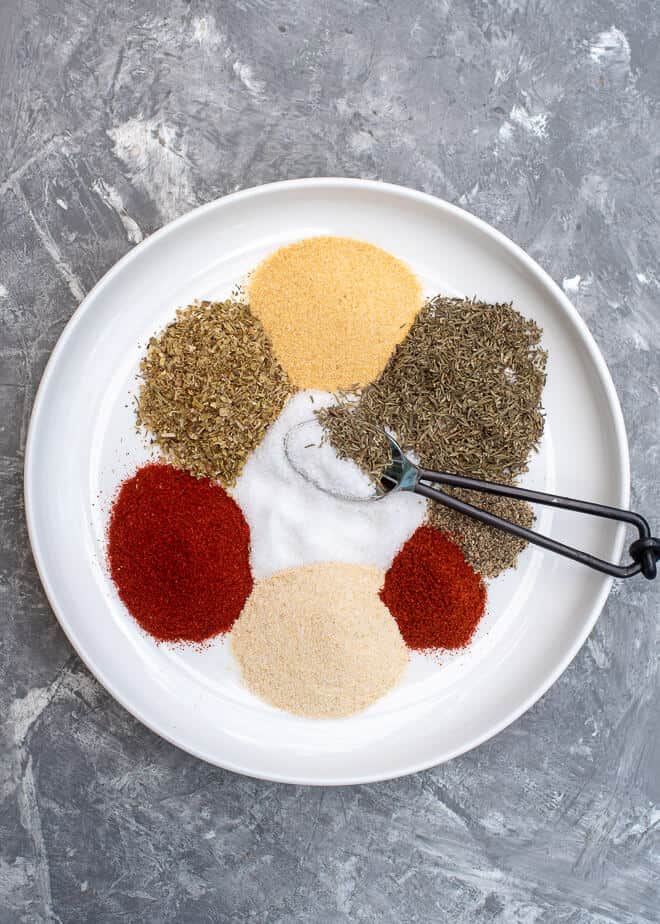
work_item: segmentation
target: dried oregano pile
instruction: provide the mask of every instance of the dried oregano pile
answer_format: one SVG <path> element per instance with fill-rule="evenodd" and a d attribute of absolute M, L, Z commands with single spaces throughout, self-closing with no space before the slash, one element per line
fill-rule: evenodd
<path fill-rule="evenodd" d="M 382 437 L 382 426 L 390 427 L 407 450 L 413 450 L 426 467 L 496 481 L 511 482 L 527 469 L 529 452 L 538 444 L 544 425 L 541 401 L 547 355 L 539 346 L 541 330 L 533 321 L 524 318 L 508 304 L 493 304 L 438 296 L 423 307 L 404 341 L 398 345 L 380 377 L 355 396 L 344 396 L 338 405 L 317 412 L 339 456 L 353 459 L 376 480 L 388 460 L 388 449 Z M 433 503 L 430 514 L 433 525 L 457 537 L 470 563 L 487 576 L 499 573 L 514 563 L 523 543 Z M 463 494 L 466 499 L 529 526 L 533 520 L 532 508 L 521 502 Z"/>
<path fill-rule="evenodd" d="M 279 414 L 292 391 L 290 382 L 276 359 L 264 330 L 247 305 L 236 301 L 214 302 L 203 301 L 177 311 L 176 319 L 157 337 L 152 337 L 140 368 L 143 380 L 138 399 L 138 423 L 150 430 L 154 440 L 172 464 L 195 475 L 216 478 L 228 487 L 236 481 L 249 454 L 261 441 L 269 425 Z"/>

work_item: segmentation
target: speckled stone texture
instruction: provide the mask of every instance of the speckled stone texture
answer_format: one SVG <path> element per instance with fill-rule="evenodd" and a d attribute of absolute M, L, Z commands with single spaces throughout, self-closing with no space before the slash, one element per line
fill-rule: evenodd
<path fill-rule="evenodd" d="M 62 328 L 85 293 L 133 244 L 190 207 L 237 189 L 280 178 L 327 174 L 379 178 L 433 192 L 481 216 L 522 245 L 566 289 L 603 349 L 622 400 L 631 443 L 634 506 L 660 519 L 658 414 L 660 371 L 658 180 L 660 62 L 658 6 L 649 0 L 441 0 L 421 3 L 327 0 L 212 2 L 205 0 L 5 0 L 0 6 L 0 237 L 0 478 L 0 601 L 0 922 L 316 922 L 490 922 L 590 924 L 659 921 L 660 748 L 657 657 L 658 589 L 638 581 L 616 587 L 591 639 L 552 690 L 516 724 L 483 747 L 442 767 L 391 783 L 331 791 L 259 783 L 203 764 L 155 737 L 112 700 L 80 664 L 48 607 L 31 558 L 22 506 L 22 466 L 29 413 L 44 364 Z"/>

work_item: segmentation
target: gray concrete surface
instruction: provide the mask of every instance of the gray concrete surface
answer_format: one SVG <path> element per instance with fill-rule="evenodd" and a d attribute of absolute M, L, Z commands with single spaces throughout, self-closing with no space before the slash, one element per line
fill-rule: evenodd
<path fill-rule="evenodd" d="M 37 383 L 55 340 L 83 295 L 135 242 L 191 207 L 227 192 L 274 179 L 322 174 L 381 178 L 436 193 L 478 214 L 520 243 L 565 287 L 603 349 L 621 397 L 631 439 L 635 507 L 660 515 L 658 414 L 660 321 L 659 196 L 660 11 L 650 0 L 465 0 L 429 2 L 292 2 L 181 0 L 4 0 L 0 6 L 0 197 L 2 202 L 0 280 L 0 602 L 0 922 L 43 922 L 487 922 L 592 924 L 659 921 L 660 759 L 657 655 L 658 591 L 639 582 L 616 588 L 593 635 L 566 674 L 530 712 L 496 739 L 451 764 L 393 783 L 325 791 L 259 783 L 202 764 L 152 735 L 110 698 L 75 657 L 45 600 L 32 560 L 24 523 L 21 491 L 26 429 Z"/>

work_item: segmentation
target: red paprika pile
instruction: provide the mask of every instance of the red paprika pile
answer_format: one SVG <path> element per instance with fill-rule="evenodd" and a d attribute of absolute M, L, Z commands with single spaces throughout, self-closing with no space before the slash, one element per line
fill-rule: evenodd
<path fill-rule="evenodd" d="M 141 627 L 158 640 L 200 642 L 230 629 L 254 586 L 249 561 L 249 528 L 238 505 L 218 484 L 206 479 L 197 479 L 168 465 L 155 463 L 146 465 L 122 483 L 112 508 L 108 534 L 107 556 L 111 576 L 121 599 Z"/>
<path fill-rule="evenodd" d="M 460 548 L 448 537 L 429 526 L 420 526 L 398 553 L 386 574 L 380 596 L 396 620 L 404 640 L 409 648 L 421 650 L 430 649 L 458 649 L 468 644 L 484 612 L 486 599 L 486 589 L 481 578 L 466 561 Z"/>

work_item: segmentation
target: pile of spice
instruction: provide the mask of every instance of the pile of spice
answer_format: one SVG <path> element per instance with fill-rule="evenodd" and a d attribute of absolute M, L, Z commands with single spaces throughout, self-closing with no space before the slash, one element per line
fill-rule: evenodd
<path fill-rule="evenodd" d="M 394 617 L 408 647 L 415 650 L 456 649 L 464 647 L 469 643 L 484 612 L 486 600 L 486 589 L 481 578 L 466 561 L 459 547 L 448 538 L 429 526 L 422 526 L 412 536 L 397 555 L 387 573 L 380 596 Z"/>
<path fill-rule="evenodd" d="M 251 691 L 272 705 L 298 715 L 314 718 L 337 718 L 350 715 L 365 708 L 392 688 L 400 678 L 408 659 L 405 645 L 395 622 L 378 596 L 384 573 L 376 568 L 327 562 L 284 571 L 257 583 L 230 636 L 232 649 L 240 667 L 243 680 Z"/>
<path fill-rule="evenodd" d="M 247 305 L 233 301 L 214 303 L 204 301 L 178 311 L 176 318 L 160 335 L 151 339 L 140 369 L 143 381 L 138 400 L 138 422 L 151 431 L 154 440 L 172 464 L 199 477 L 206 476 L 217 479 L 227 486 L 234 483 L 251 451 L 260 443 L 269 425 L 278 415 L 292 391 L 288 378 L 275 358 L 267 335 Z"/>
<path fill-rule="evenodd" d="M 168 465 L 155 463 L 146 465 L 122 483 L 112 507 L 108 531 L 107 554 L 110 575 L 125 606 L 142 628 L 158 640 L 172 642 L 187 641 L 200 643 L 231 628 L 252 589 L 253 582 L 249 564 L 249 530 L 240 508 L 219 485 L 206 479 L 197 479 Z"/>
<path fill-rule="evenodd" d="M 381 372 L 394 347 L 404 337 L 422 304 L 422 292 L 417 278 L 406 265 L 387 252 L 370 244 L 345 238 L 325 236 L 306 239 L 276 251 L 256 269 L 249 283 L 249 300 L 255 314 L 259 317 L 273 344 L 276 355 L 292 381 L 298 387 L 333 391 L 368 383 Z"/>
<path fill-rule="evenodd" d="M 357 504 L 340 500 L 320 490 L 308 482 L 294 469 L 286 456 L 284 442 L 287 435 L 299 432 L 304 444 L 320 444 L 324 433 L 314 415 L 314 409 L 335 401 L 331 394 L 317 392 L 301 392 L 291 397 L 279 418 L 272 424 L 258 448 L 252 453 L 231 493 L 240 506 L 249 524 L 251 536 L 251 563 L 254 576 L 259 579 L 288 568 L 320 561 L 353 562 L 387 568 L 400 547 L 423 521 L 426 514 L 426 504 L 422 498 L 394 494 L 377 503 Z M 369 478 L 353 463 L 339 460 L 331 446 L 326 444 L 312 450 L 311 457 L 316 462 L 320 481 L 357 494 L 370 486 Z"/>
<path fill-rule="evenodd" d="M 454 537 L 459 544 L 467 561 L 484 577 L 495 577 L 514 565 L 527 543 L 523 540 L 495 528 L 486 525 L 438 503 L 430 502 L 428 514 L 429 522 L 439 530 Z M 515 499 L 466 490 L 443 487 L 443 490 L 470 504 L 530 529 L 535 521 L 534 509 L 529 503 Z"/>
<path fill-rule="evenodd" d="M 527 469 L 529 453 L 538 445 L 544 425 L 541 401 L 547 355 L 540 345 L 541 329 L 532 321 L 524 318 L 508 304 L 493 304 L 438 296 L 423 307 L 404 340 L 397 347 L 379 378 L 355 396 L 343 396 L 338 405 L 319 410 L 318 416 L 340 457 L 353 459 L 376 480 L 389 458 L 382 431 L 384 424 L 394 432 L 405 449 L 413 450 L 427 468 L 509 483 Z M 501 533 L 494 544 L 492 530 L 466 518 L 458 524 L 436 503 L 431 514 L 434 526 L 454 532 L 458 541 L 485 574 L 494 575 L 515 563 L 522 543 Z M 515 502 L 501 509 L 526 523 L 533 514 L 525 503 Z M 480 546 L 479 557 L 473 551 Z"/>

